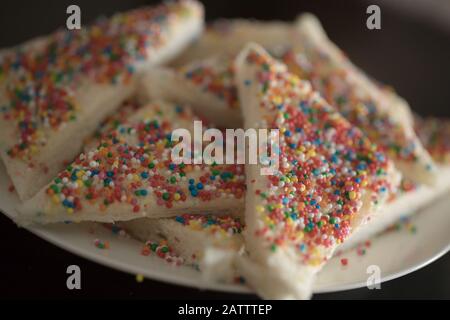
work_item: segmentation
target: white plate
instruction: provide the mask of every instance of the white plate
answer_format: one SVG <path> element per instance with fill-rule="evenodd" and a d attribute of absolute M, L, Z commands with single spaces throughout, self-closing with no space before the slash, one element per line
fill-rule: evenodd
<path fill-rule="evenodd" d="M 314 289 L 315 293 L 333 292 L 366 286 L 368 266 L 375 265 L 380 268 L 382 281 L 390 280 L 407 274 L 427 265 L 446 253 L 450 248 L 450 216 L 449 212 L 450 204 L 450 197 L 446 196 L 422 212 L 411 218 L 410 223 L 417 226 L 417 230 L 414 234 L 407 228 L 385 233 L 371 240 L 371 244 L 364 255 L 358 254 L 357 250 L 351 250 L 331 259 L 319 276 Z M 82 223 L 78 224 L 63 224 L 29 228 L 27 229 L 42 238 L 66 250 L 83 257 L 116 269 L 134 274 L 141 274 L 150 279 L 163 281 L 175 284 L 207 289 L 231 292 L 246 293 L 251 292 L 247 287 L 237 284 L 206 283 L 201 281 L 200 274 L 192 268 L 187 266 L 172 266 L 154 255 L 144 256 L 140 253 L 142 244 L 132 239 L 122 237 L 95 223 Z M 19 201 L 15 193 L 7 190 L 11 183 L 5 172 L 4 166 L 0 165 L 0 210 L 12 219 L 16 216 L 15 207 Z M 95 239 L 109 242 L 110 249 L 99 249 L 94 244 Z M 343 266 L 341 259 L 348 259 L 348 264 Z"/>

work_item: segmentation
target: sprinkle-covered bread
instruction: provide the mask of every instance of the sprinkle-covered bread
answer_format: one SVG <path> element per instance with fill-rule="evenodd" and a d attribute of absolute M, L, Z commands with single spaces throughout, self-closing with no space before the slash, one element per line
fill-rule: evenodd
<path fill-rule="evenodd" d="M 310 81 L 314 90 L 318 91 L 331 104 L 350 122 L 361 129 L 373 142 L 377 143 L 394 162 L 397 168 L 407 177 L 418 183 L 433 184 L 436 180 L 436 172 L 434 162 L 417 137 L 413 128 L 411 111 L 405 101 L 391 92 L 379 86 L 351 63 L 341 50 L 328 39 L 317 18 L 309 14 L 305 14 L 299 17 L 296 27 L 297 39 L 292 50 L 284 55 L 284 61 L 292 72 Z"/>
<path fill-rule="evenodd" d="M 249 45 L 238 55 L 236 63 L 236 78 L 246 128 L 280 129 L 279 162 L 281 167 L 272 175 L 260 175 L 258 165 L 246 165 L 247 192 L 245 217 L 246 225 L 245 240 L 248 257 L 239 258 L 238 266 L 244 277 L 263 298 L 309 298 L 315 274 L 332 254 L 337 245 L 343 242 L 364 220 L 368 213 L 384 202 L 390 192 L 394 191 L 398 183 L 399 177 L 386 155 L 359 130 L 347 121 L 314 90 L 309 83 L 288 72 L 286 67 L 270 57 L 262 48 L 256 45 Z"/>
<path fill-rule="evenodd" d="M 241 219 L 237 216 L 225 215 L 227 216 L 183 214 L 173 218 L 155 219 L 144 218 L 122 222 L 120 224 L 129 234 L 142 241 L 153 241 L 162 239 L 167 241 L 168 245 L 173 248 L 174 252 L 183 259 L 184 263 L 199 268 L 204 280 L 209 281 L 232 282 L 238 278 L 234 264 L 235 258 L 243 244 L 243 238 L 241 234 L 243 227 Z"/>
<path fill-rule="evenodd" d="M 421 141 L 430 154 L 437 163 L 443 165 L 450 165 L 450 120 L 445 118 L 425 117 L 424 119 L 416 114 L 414 118 L 415 122 L 415 129 Z"/>
<path fill-rule="evenodd" d="M 172 148 L 175 143 L 170 139 L 174 129 L 181 128 L 192 130 L 195 118 L 189 108 L 162 102 L 155 102 L 141 108 L 130 118 L 117 125 L 114 130 L 103 134 L 97 147 L 81 154 L 34 197 L 23 204 L 19 209 L 22 223 L 31 222 L 43 223 L 65 221 L 80 221 L 85 220 L 107 222 L 127 220 L 143 217 L 171 217 L 183 212 L 200 213 L 224 213 L 238 211 L 242 208 L 245 189 L 245 179 L 242 165 L 175 164 L 171 156 Z"/>
<path fill-rule="evenodd" d="M 314 89 L 322 94 L 325 99 L 339 110 L 347 120 L 362 130 L 374 142 L 379 144 L 405 176 L 418 183 L 433 184 L 436 180 L 436 170 L 433 160 L 427 152 L 414 132 L 414 127 L 412 113 L 406 101 L 390 90 L 368 77 L 351 62 L 340 49 L 329 40 L 317 19 L 310 14 L 303 14 L 294 24 L 246 20 L 225 20 L 211 25 L 205 33 L 180 59 L 187 57 L 198 59 L 213 55 L 233 55 L 248 41 L 259 43 L 277 57 L 283 59 L 290 71 L 311 82 Z M 228 109 L 224 119 L 238 118 L 233 109 Z M 204 110 L 211 111 L 217 103 L 212 100 Z M 214 77 L 206 77 L 204 83 L 209 84 Z M 207 72 L 212 70 L 199 69 L 198 72 Z M 193 79 L 186 79 L 192 83 Z"/>
<path fill-rule="evenodd" d="M 162 99 L 178 103 L 189 103 L 196 112 L 204 118 L 219 127 L 228 128 L 236 128 L 241 127 L 242 121 L 234 79 L 232 59 L 225 57 L 214 57 L 214 58 L 192 62 L 174 70 L 160 67 L 145 72 L 141 79 L 139 94 L 144 101 L 151 101 L 151 99 Z"/>
<path fill-rule="evenodd" d="M 290 43 L 292 27 L 291 23 L 280 21 L 264 21 L 240 19 L 219 19 L 208 25 L 205 31 L 200 38 L 191 45 L 171 64 L 178 67 L 185 65 L 193 61 L 204 59 L 218 54 L 229 55 L 237 54 L 247 43 L 253 41 L 265 47 L 269 48 Z"/>
<path fill-rule="evenodd" d="M 134 90 L 134 74 L 145 67 L 162 63 L 173 57 L 202 30 L 203 10 L 199 3 L 189 0 L 172 2 L 153 7 L 146 7 L 114 15 L 110 18 L 99 20 L 91 26 L 72 31 L 62 30 L 11 49 L 3 50 L 0 55 L 0 153 L 17 192 L 22 200 L 30 198 L 62 168 L 64 161 L 71 161 L 80 151 L 83 139 L 90 135 L 103 118 L 114 111 Z"/>

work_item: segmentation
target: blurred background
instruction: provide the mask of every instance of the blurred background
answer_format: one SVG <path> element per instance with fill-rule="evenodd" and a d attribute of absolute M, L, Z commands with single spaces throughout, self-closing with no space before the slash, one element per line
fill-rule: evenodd
<path fill-rule="evenodd" d="M 350 56 L 351 60 L 374 78 L 394 87 L 419 114 L 450 117 L 450 0 L 348 0 L 344 1 L 322 0 L 279 0 L 275 1 L 229 0 L 224 1 L 204 0 L 208 22 L 217 18 L 244 18 L 292 20 L 299 13 L 305 11 L 313 12 L 319 17 L 331 39 Z M 256 296 L 226 294 L 174 286 L 148 280 L 138 284 L 133 276 L 101 266 L 66 252 L 16 226 L 4 216 L 0 214 L 0 251 L 2 255 L 0 266 L 0 298 L 36 297 L 79 298 L 166 298 L 189 299 L 200 298 L 227 299 L 256 298 Z M 37 1 L 3 1 L 0 13 L 0 48 L 18 44 L 33 37 L 48 33 L 66 24 L 66 7 L 76 3 L 81 9 L 82 27 L 99 16 L 158 2 L 149 0 L 101 0 L 91 1 L 43 0 Z M 314 299 L 360 299 L 423 298 L 450 299 L 450 255 L 448 254 L 424 269 L 401 278 L 382 284 L 382 290 L 359 289 L 330 294 L 315 295 Z M 65 284 L 66 276 L 65 270 L 68 264 L 78 264 L 83 272 L 83 289 L 78 291 L 67 291 Z M 366 7 L 372 3 L 381 7 L 381 30 L 367 30 L 366 25 Z"/>

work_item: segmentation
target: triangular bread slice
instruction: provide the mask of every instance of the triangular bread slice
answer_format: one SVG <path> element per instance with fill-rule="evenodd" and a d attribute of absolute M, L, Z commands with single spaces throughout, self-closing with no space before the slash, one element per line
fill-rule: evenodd
<path fill-rule="evenodd" d="M 422 117 L 418 115 L 414 115 L 415 130 L 425 148 L 426 148 L 435 161 L 437 163 L 442 166 L 450 166 L 450 119 L 446 118 L 426 117 Z"/>
<path fill-rule="evenodd" d="M 372 215 L 367 223 L 355 232 L 341 245 L 339 249 L 344 250 L 364 241 L 383 231 L 401 218 L 412 215 L 427 205 L 440 198 L 448 195 L 450 191 L 450 120 L 443 118 L 432 118 L 434 117 L 423 118 L 414 114 L 414 122 L 415 130 L 423 145 L 428 151 L 433 158 L 437 165 L 438 174 L 436 182 L 433 186 L 423 185 L 415 183 L 406 179 L 403 180 L 397 192 L 380 211 Z"/>
<path fill-rule="evenodd" d="M 96 148 L 80 155 L 50 183 L 29 200 L 19 207 L 19 223 L 35 222 L 41 223 L 90 220 L 88 221 L 110 222 L 127 220 L 143 217 L 167 217 L 179 215 L 185 212 L 196 213 L 223 213 L 238 212 L 243 206 L 243 198 L 245 190 L 245 179 L 242 165 L 175 164 L 172 158 L 172 147 L 176 144 L 170 140 L 173 130 L 181 128 L 192 131 L 196 119 L 188 107 L 160 102 L 155 102 L 139 109 L 137 113 L 114 130 L 104 135 Z"/>
<path fill-rule="evenodd" d="M 11 49 L 3 50 L 0 55 L 1 70 L 0 75 L 0 140 L 1 156 L 17 192 L 22 200 L 30 198 L 54 176 L 63 166 L 63 161 L 71 161 L 80 151 L 83 139 L 91 134 L 101 120 L 116 109 L 134 90 L 134 74 L 144 68 L 165 62 L 172 58 L 201 32 L 203 24 L 203 10 L 201 5 L 194 1 L 177 1 L 153 7 L 146 7 L 115 15 L 108 19 L 102 19 L 90 26 L 74 31 L 62 30 Z"/>
<path fill-rule="evenodd" d="M 236 128 L 241 127 L 242 123 L 241 113 L 239 109 L 236 88 L 234 84 L 234 75 L 232 63 L 232 59 L 221 56 L 194 62 L 192 62 L 175 70 L 161 67 L 155 68 L 144 73 L 140 80 L 140 86 L 138 93 L 143 101 L 150 101 L 153 99 L 162 99 L 178 103 L 189 103 L 197 113 L 210 122 L 222 128 Z"/>
<path fill-rule="evenodd" d="M 383 89 L 352 64 L 336 45 L 329 40 L 318 19 L 310 14 L 304 14 L 299 17 L 296 24 L 297 39 L 294 46 L 294 55 L 288 64 L 291 70 L 301 77 L 309 80 L 315 90 L 321 93 L 328 102 L 336 107 L 348 120 L 366 133 L 370 139 L 381 147 L 395 163 L 397 168 L 407 177 L 416 182 L 431 184 L 435 182 L 437 173 L 432 159 L 415 134 L 412 122 L 412 115 L 409 107 L 405 101 L 391 92 Z"/>
<path fill-rule="evenodd" d="M 243 19 L 219 19 L 208 25 L 202 36 L 184 51 L 172 64 L 174 66 L 182 66 L 193 61 L 204 59 L 220 54 L 225 55 L 232 55 L 236 54 L 242 49 L 245 44 L 252 41 L 258 43 L 264 47 L 271 48 L 276 46 L 289 44 L 292 28 L 291 23 L 282 21 L 263 21 Z"/>
<path fill-rule="evenodd" d="M 280 143 L 278 148 L 280 157 L 280 168 L 272 175 L 260 175 L 260 165 L 246 165 L 247 188 L 245 218 L 246 225 L 245 244 L 248 255 L 238 258 L 238 268 L 246 280 L 263 298 L 304 299 L 310 297 L 315 275 L 340 243 L 364 221 L 369 212 L 375 210 L 376 204 L 381 204 L 398 184 L 399 176 L 386 156 L 357 129 L 348 122 L 317 93 L 312 90 L 310 84 L 289 73 L 285 66 L 273 59 L 259 46 L 251 44 L 238 55 L 236 63 L 236 80 L 246 128 L 280 129 Z"/>
<path fill-rule="evenodd" d="M 202 278 L 206 281 L 214 281 L 230 283 L 235 281 L 239 278 L 234 265 L 235 257 L 243 245 L 243 238 L 241 234 L 243 225 L 239 217 L 234 216 L 200 215 L 183 214 L 174 218 L 154 219 L 145 218 L 132 220 L 118 223 L 120 227 L 124 228 L 130 235 L 144 242 L 148 241 L 165 240 L 178 256 L 182 257 L 185 264 L 194 266 L 198 268 L 202 274 Z"/>
<path fill-rule="evenodd" d="M 237 20 L 220 20 L 209 26 L 202 37 L 189 48 L 176 62 L 176 66 L 195 60 L 218 54 L 232 55 L 237 53 L 242 46 L 250 41 L 259 43 L 277 57 L 288 47 L 293 48 L 293 54 L 283 56 L 295 59 L 285 61 L 291 71 L 302 77 L 312 81 L 314 89 L 320 92 L 329 102 L 337 107 L 346 118 L 359 127 L 375 142 L 382 146 L 389 154 L 403 174 L 417 182 L 431 184 L 436 181 L 436 170 L 432 160 L 414 133 L 413 127 L 412 114 L 407 102 L 392 91 L 380 86 L 352 64 L 339 48 L 328 39 L 317 18 L 310 14 L 302 14 L 295 24 L 275 21 Z"/>

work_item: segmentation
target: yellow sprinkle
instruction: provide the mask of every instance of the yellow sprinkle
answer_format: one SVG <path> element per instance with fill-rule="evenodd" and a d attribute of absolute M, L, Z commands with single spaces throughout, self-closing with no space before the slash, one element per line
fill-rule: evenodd
<path fill-rule="evenodd" d="M 322 259 L 318 258 L 314 258 L 310 260 L 310 264 L 313 266 L 317 266 L 321 264 Z"/>
<path fill-rule="evenodd" d="M 72 214 L 74 210 L 72 209 L 74 208 L 68 208 L 66 209 L 68 214 Z"/>
<path fill-rule="evenodd" d="M 350 191 L 349 194 L 349 196 L 350 200 L 354 200 L 356 197 L 356 193 L 354 191 Z"/>
<path fill-rule="evenodd" d="M 281 96 L 276 96 L 272 98 L 274 99 L 273 100 L 274 104 L 280 104 L 282 103 L 282 99 Z"/>
<path fill-rule="evenodd" d="M 144 279 L 144 276 L 141 274 L 137 274 L 136 276 L 136 280 L 138 283 L 142 283 Z"/>
<path fill-rule="evenodd" d="M 59 204 L 60 201 L 58 196 L 57 195 L 53 195 L 52 198 L 52 202 L 55 204 Z"/>
<path fill-rule="evenodd" d="M 99 37 L 102 33 L 101 29 L 99 27 L 93 26 L 91 29 L 91 35 L 94 37 Z"/>
<path fill-rule="evenodd" d="M 315 150 L 311 149 L 312 150 L 309 150 L 307 154 L 309 157 L 313 157 L 317 155 L 316 154 Z"/>
<path fill-rule="evenodd" d="M 181 197 L 179 193 L 175 193 L 174 196 L 173 195 L 175 201 L 178 201 Z"/>
<path fill-rule="evenodd" d="M 38 152 L 38 148 L 34 145 L 32 145 L 31 144 L 30 149 L 31 154 L 36 154 Z"/>

